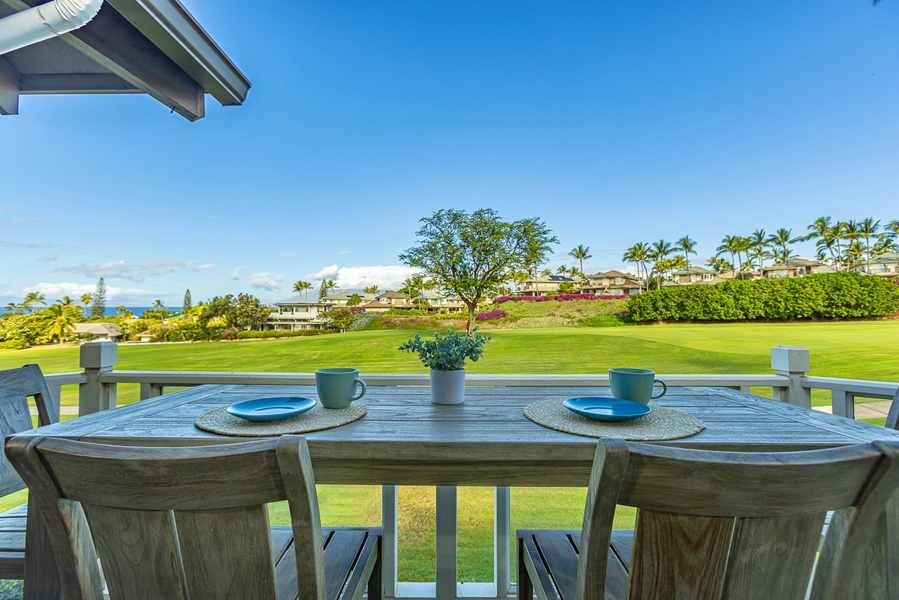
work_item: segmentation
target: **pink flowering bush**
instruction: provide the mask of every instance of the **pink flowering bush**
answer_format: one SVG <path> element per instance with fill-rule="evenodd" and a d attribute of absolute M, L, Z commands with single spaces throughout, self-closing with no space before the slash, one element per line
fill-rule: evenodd
<path fill-rule="evenodd" d="M 550 300 L 562 301 L 581 300 L 619 300 L 628 297 L 624 295 L 596 294 L 559 294 L 552 296 L 499 296 L 492 302 L 495 304 L 511 301 L 540 302 L 544 302 Z"/>
<path fill-rule="evenodd" d="M 507 317 L 510 315 L 507 311 L 500 309 L 496 309 L 486 312 L 481 312 L 476 315 L 475 320 L 478 321 L 486 321 L 498 319 Z"/>

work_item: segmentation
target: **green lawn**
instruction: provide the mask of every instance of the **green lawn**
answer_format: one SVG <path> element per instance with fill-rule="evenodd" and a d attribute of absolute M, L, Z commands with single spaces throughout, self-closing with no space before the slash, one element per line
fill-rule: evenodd
<path fill-rule="evenodd" d="M 471 373 L 603 373 L 611 366 L 640 366 L 661 373 L 770 373 L 770 347 L 777 345 L 796 345 L 810 348 L 813 375 L 893 381 L 899 378 L 895 347 L 899 334 L 899 320 L 828 323 L 742 324 L 631 326 L 627 327 L 494 330 L 483 361 L 468 366 Z M 367 373 L 415 373 L 424 371 L 414 356 L 397 352 L 397 346 L 416 332 L 393 330 L 271 340 L 222 343 L 119 345 L 119 369 L 151 370 L 310 372 L 323 367 L 352 365 Z M 400 493 L 401 581 L 430 581 L 434 575 L 433 549 L 434 543 L 433 488 L 403 488 Z M 488 489 L 460 489 L 460 580 L 483 581 L 492 580 L 492 494 Z M 584 498 L 583 490 L 514 489 L 512 496 L 513 532 L 516 527 L 580 527 Z M 380 522 L 380 496 L 378 488 L 323 486 L 319 489 L 324 524 L 375 524 Z M 42 348 L 0 352 L 0 370 L 36 361 L 47 374 L 79 370 L 78 348 Z M 137 400 L 137 386 L 122 386 L 118 395 L 119 404 Z M 287 523 L 284 506 L 275 506 L 271 513 L 277 522 Z M 76 391 L 67 389 L 62 404 L 77 405 Z M 814 404 L 829 404 L 829 396 L 824 392 L 814 395 Z M 626 511 L 618 525 L 625 526 L 634 515 Z"/>

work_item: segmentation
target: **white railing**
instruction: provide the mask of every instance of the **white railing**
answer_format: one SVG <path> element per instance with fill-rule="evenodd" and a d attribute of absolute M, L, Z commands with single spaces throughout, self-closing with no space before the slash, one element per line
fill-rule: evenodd
<path fill-rule="evenodd" d="M 507 598 L 511 590 L 510 505 L 510 488 L 494 488 L 494 582 L 457 583 L 457 506 L 456 487 L 436 487 L 436 581 L 429 583 L 397 582 L 398 530 L 398 495 L 396 486 L 383 486 L 382 491 L 384 589 L 386 598 L 450 600 L 454 598 Z M 82 346 L 81 364 L 85 371 L 47 376 L 52 392 L 58 395 L 62 385 L 79 384 L 79 415 L 115 407 L 117 384 L 140 384 L 140 400 L 161 396 L 167 387 L 181 387 L 211 384 L 296 385 L 315 385 L 314 373 L 197 372 L 147 371 L 115 370 L 117 349 L 114 343 L 92 342 Z M 771 354 L 773 374 L 706 375 L 696 374 L 659 375 L 669 386 L 726 387 L 748 392 L 766 387 L 774 400 L 810 407 L 810 390 L 815 389 L 831 390 L 833 413 L 853 418 L 855 398 L 892 398 L 897 388 L 897 383 L 806 376 L 809 366 L 808 350 L 796 347 L 774 347 Z M 466 379 L 469 386 L 608 386 L 608 376 L 603 374 L 499 375 L 469 374 Z M 429 386 L 429 376 L 423 373 L 414 375 L 362 374 L 368 385 Z"/>

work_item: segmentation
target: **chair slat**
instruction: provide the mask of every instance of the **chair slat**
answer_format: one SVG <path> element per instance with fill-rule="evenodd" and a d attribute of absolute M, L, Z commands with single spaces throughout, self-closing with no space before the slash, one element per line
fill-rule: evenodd
<path fill-rule="evenodd" d="M 728 551 L 730 547 L 735 519 L 726 517 L 703 517 L 639 510 L 634 533 L 634 550 L 630 573 L 628 599 L 680 599 L 719 598 L 723 587 Z"/>
<path fill-rule="evenodd" d="M 324 548 L 311 462 L 304 437 L 286 435 L 277 439 L 189 448 L 155 448 L 108 446 L 51 438 L 10 438 L 7 454 L 30 485 L 30 497 L 47 516 L 43 521 L 63 583 L 42 585 L 33 597 L 56 597 L 64 586 L 67 598 L 98 600 L 102 599 L 95 547 L 113 600 L 138 597 L 175 599 L 208 598 L 307 600 L 332 600 L 359 600 L 368 583 L 371 600 L 381 600 L 379 572 L 381 528 L 339 528 L 326 532 L 327 553 Z M 270 528 L 266 504 L 287 499 L 292 526 Z M 30 555 L 41 539 L 26 538 Z"/>
<path fill-rule="evenodd" d="M 738 519 L 729 561 L 724 598 L 755 600 L 768 600 L 775 597 L 781 600 L 805 599 L 815 559 L 815 551 L 820 542 L 820 533 L 825 514 L 764 519 L 760 518 Z"/>
<path fill-rule="evenodd" d="M 634 532 L 630 530 L 617 530 L 612 532 L 611 541 L 612 549 L 627 571 L 630 568 L 633 545 Z"/>
<path fill-rule="evenodd" d="M 11 395 L 8 390 L 0 389 L 0 439 L 4 439 L 10 435 L 32 429 L 32 421 L 26 395 Z M 25 488 L 25 484 L 8 460 L 4 454 L 0 453 L 0 496 L 4 496 Z"/>
<path fill-rule="evenodd" d="M 268 514 L 264 504 L 250 507 L 211 511 L 175 511 L 175 520 L 189 596 L 193 598 L 199 595 L 212 598 L 257 598 L 261 600 L 276 598 L 272 543 L 269 529 Z"/>
<path fill-rule="evenodd" d="M 32 398 L 37 409 L 39 426 L 59 422 L 59 401 L 51 393 L 38 365 L 30 364 L 20 368 L 0 371 L 0 442 L 5 445 L 6 436 L 33 429 L 28 400 Z M 8 579 L 23 579 L 25 575 L 24 545 L 16 536 L 15 541 L 9 540 L 3 544 L 7 551 L 0 553 L 0 577 Z M 8 460 L 5 451 L 0 453 L 0 497 L 22 489 L 25 484 Z M 29 554 L 43 567 L 42 580 L 56 586 L 58 582 L 52 563 L 52 554 L 45 545 L 31 540 Z M 0 530 L 21 530 L 9 517 L 18 516 L 24 520 L 27 515 L 27 503 L 0 516 Z M 43 531 L 42 523 L 37 522 L 32 528 Z M 44 561 L 51 559 L 49 564 Z"/>
<path fill-rule="evenodd" d="M 278 600 L 296 600 L 298 597 L 298 576 L 296 564 L 296 545 L 291 537 L 291 542 L 286 548 L 280 561 L 276 563 L 275 570 L 275 581 L 277 596 Z"/>
<path fill-rule="evenodd" d="M 325 572 L 327 576 L 327 600 L 337 600 L 349 578 L 351 568 L 365 539 L 365 531 L 343 530 L 334 532 L 324 549 Z"/>
<path fill-rule="evenodd" d="M 615 547 L 616 532 L 612 532 L 611 542 L 607 560 L 606 575 L 604 586 L 604 600 L 622 600 L 626 598 L 628 582 L 628 574 L 630 559 L 630 552 L 634 532 L 630 532 L 625 541 L 627 554 L 626 561 L 617 555 Z M 570 532 L 570 538 L 575 546 L 576 550 L 580 553 L 581 532 Z M 621 552 L 625 550 L 620 548 Z"/>
<path fill-rule="evenodd" d="M 130 598 L 138 589 L 146 598 L 164 598 L 172 600 L 181 600 L 186 598 L 179 561 L 179 553 L 170 515 L 167 511 L 138 511 L 85 504 L 84 508 L 96 548 L 103 565 L 103 570 L 111 598 Z"/>
<path fill-rule="evenodd" d="M 885 427 L 896 430 L 899 429 L 899 389 L 897 389 L 890 406 L 885 422 Z"/>
<path fill-rule="evenodd" d="M 351 595 L 344 595 L 343 600 L 360 600 L 365 589 L 365 584 L 370 578 L 375 569 L 380 567 L 378 559 L 380 555 L 378 545 L 380 538 L 363 529 L 364 540 L 348 576 L 346 589 L 356 591 Z M 374 591 L 368 596 L 369 600 L 373 600 Z"/>
<path fill-rule="evenodd" d="M 559 594 L 550 575 L 550 571 L 543 561 L 543 557 L 537 545 L 533 532 L 528 532 L 519 538 L 521 562 L 519 564 L 519 582 L 533 583 L 533 590 L 537 596 L 538 600 L 560 600 Z M 531 600 L 531 594 L 524 591 L 531 589 L 531 585 L 519 586 L 518 593 L 519 600 Z"/>

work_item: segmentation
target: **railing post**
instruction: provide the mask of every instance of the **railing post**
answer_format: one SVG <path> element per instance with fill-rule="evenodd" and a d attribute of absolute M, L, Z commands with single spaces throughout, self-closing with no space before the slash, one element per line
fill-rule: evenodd
<path fill-rule="evenodd" d="M 116 407 L 116 388 L 114 384 L 109 385 L 101 383 L 99 379 L 101 373 L 112 371 L 117 361 L 117 345 L 113 342 L 87 342 L 81 346 L 80 355 L 80 365 L 84 370 L 86 381 L 80 384 L 79 391 L 79 416 L 94 413 Z"/>
<path fill-rule="evenodd" d="M 786 391 L 786 402 L 795 405 L 811 409 L 811 397 L 810 390 L 802 386 L 802 382 L 810 368 L 810 358 L 808 348 L 793 346 L 774 346 L 771 351 L 771 366 L 778 375 L 789 377 L 789 385 Z"/>
<path fill-rule="evenodd" d="M 497 598 L 504 598 L 508 597 L 511 585 L 511 530 L 510 487 L 496 487 L 494 491 L 494 579 Z"/>
<path fill-rule="evenodd" d="M 382 540 L 382 590 L 384 598 L 395 598 L 397 594 L 398 547 L 398 490 L 397 486 L 384 485 L 382 489 L 382 525 L 384 529 L 384 534 Z"/>
<path fill-rule="evenodd" d="M 436 486 L 436 600 L 454 600 L 457 595 L 457 494 L 457 488 L 453 486 Z"/>

